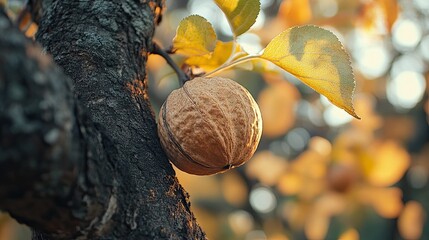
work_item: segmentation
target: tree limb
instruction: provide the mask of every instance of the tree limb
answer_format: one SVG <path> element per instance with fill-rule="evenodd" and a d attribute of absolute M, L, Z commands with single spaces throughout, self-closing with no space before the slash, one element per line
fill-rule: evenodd
<path fill-rule="evenodd" d="M 72 80 L 72 84 L 54 65 L 9 24 L 4 24 L 4 15 L 0 19 L 0 32 L 9 31 L 0 37 L 0 121 L 1 125 L 0 144 L 0 208 L 8 211 L 16 218 L 54 239 L 205 239 L 204 235 L 191 212 L 187 194 L 178 183 L 173 170 L 160 146 L 156 131 L 156 124 L 148 101 L 144 68 L 156 20 L 162 3 L 157 1 L 106 1 L 102 0 L 88 1 L 63 0 L 53 1 L 49 9 L 44 9 L 37 38 L 47 51 L 53 55 L 55 61 Z"/>
<path fill-rule="evenodd" d="M 30 223 L 36 227 L 43 224 L 47 216 L 60 220 L 51 223 L 46 229 L 62 231 L 66 226 L 62 224 L 78 224 L 74 221 L 61 221 L 63 213 L 71 212 L 67 209 L 71 206 L 66 201 L 77 178 L 77 170 L 79 166 L 76 161 L 79 157 L 80 147 L 76 132 L 75 115 L 74 110 L 75 106 L 71 90 L 71 82 L 52 61 L 48 56 L 41 54 L 40 48 L 29 41 L 10 22 L 5 13 L 1 10 L 0 17 L 0 80 L 0 203 L 1 208 L 8 211 L 19 220 Z"/>

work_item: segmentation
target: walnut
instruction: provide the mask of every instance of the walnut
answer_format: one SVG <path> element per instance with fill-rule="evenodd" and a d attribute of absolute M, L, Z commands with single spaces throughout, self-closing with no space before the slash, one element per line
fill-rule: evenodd
<path fill-rule="evenodd" d="M 198 77 L 185 83 L 183 87 L 172 92 L 160 109 L 158 125 L 158 132 L 162 146 L 171 162 L 181 170 L 191 174 L 202 175 L 208 175 L 222 172 L 241 165 L 251 158 L 257 147 L 261 136 L 262 128 L 261 114 L 256 102 L 244 87 L 232 80 L 220 77 L 207 78 L 203 77 Z"/>

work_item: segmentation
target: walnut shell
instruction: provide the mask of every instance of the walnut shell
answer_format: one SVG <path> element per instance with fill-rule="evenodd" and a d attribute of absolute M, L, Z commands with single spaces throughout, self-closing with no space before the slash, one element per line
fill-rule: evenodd
<path fill-rule="evenodd" d="M 159 113 L 158 132 L 162 146 L 171 162 L 181 170 L 191 174 L 202 175 L 208 175 L 222 172 L 241 165 L 251 158 L 257 147 L 261 136 L 262 128 L 261 114 L 257 104 L 248 91 L 239 84 L 232 80 L 220 77 L 207 78 L 198 77 L 185 83 L 183 87 L 172 92 L 162 106 Z"/>

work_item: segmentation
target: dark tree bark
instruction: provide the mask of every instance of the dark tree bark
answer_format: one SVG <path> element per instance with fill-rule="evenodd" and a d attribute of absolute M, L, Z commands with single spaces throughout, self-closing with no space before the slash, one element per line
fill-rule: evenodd
<path fill-rule="evenodd" d="M 86 1 L 64 0 L 49 0 L 49 5 L 43 7 L 37 38 L 44 50 L 27 40 L 10 22 L 4 12 L 0 12 L 0 209 L 8 212 L 19 221 L 37 230 L 37 238 L 43 236 L 50 239 L 204 239 L 205 236 L 191 212 L 187 194 L 179 184 L 172 168 L 160 146 L 154 117 L 148 100 L 145 67 L 147 56 L 151 49 L 153 32 L 163 4 L 161 0 L 144 1 L 132 0 L 102 0 Z M 54 62 L 46 53 L 52 54 Z"/>

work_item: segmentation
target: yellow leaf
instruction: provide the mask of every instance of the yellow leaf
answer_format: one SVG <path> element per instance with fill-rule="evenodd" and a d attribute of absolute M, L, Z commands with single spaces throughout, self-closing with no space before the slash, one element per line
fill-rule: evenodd
<path fill-rule="evenodd" d="M 204 18 L 198 15 L 192 15 L 183 19 L 180 23 L 177 29 L 176 34 L 173 40 L 173 50 L 179 53 L 186 55 L 201 55 L 210 53 L 215 48 L 217 39 L 216 34 L 211 24 Z"/>
<path fill-rule="evenodd" d="M 215 0 L 216 3 L 226 16 L 231 27 L 234 35 L 236 37 L 246 32 L 255 22 L 260 10 L 260 4 L 259 0 Z"/>
<path fill-rule="evenodd" d="M 261 56 L 261 57 L 274 63 L 285 70 L 294 75 L 316 91 L 325 96 L 334 104 L 343 109 L 351 115 L 359 119 L 353 109 L 352 100 L 355 84 L 353 73 L 350 63 L 349 57 L 338 38 L 330 31 L 314 26 L 293 27 L 276 36 L 268 45 Z"/>
<path fill-rule="evenodd" d="M 203 69 L 208 72 L 213 70 L 220 66 L 226 61 L 227 61 L 230 55 L 231 55 L 232 49 L 234 45 L 233 42 L 224 42 L 218 41 L 215 48 L 213 52 L 204 55 L 198 56 L 192 56 L 188 58 L 185 62 L 189 65 L 192 66 L 196 66 Z M 241 48 L 240 48 L 238 44 L 236 46 L 236 52 L 240 51 Z"/>
<path fill-rule="evenodd" d="M 263 59 L 259 58 L 254 58 L 256 59 L 252 59 L 248 62 L 251 64 L 251 71 L 265 74 L 269 73 L 273 74 L 277 74 L 281 73 L 282 70 L 279 67 L 272 63 Z M 284 81 L 284 78 L 282 78 L 282 81 Z"/>

